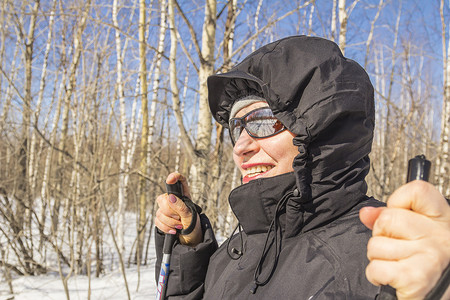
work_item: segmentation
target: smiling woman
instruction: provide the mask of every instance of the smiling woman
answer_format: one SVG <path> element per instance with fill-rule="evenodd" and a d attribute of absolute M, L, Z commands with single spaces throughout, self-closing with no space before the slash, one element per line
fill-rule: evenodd
<path fill-rule="evenodd" d="M 253 133 L 246 125 L 246 130 L 240 130 L 240 134 L 235 142 L 233 149 L 233 158 L 242 175 L 242 182 L 245 183 L 258 178 L 274 176 L 294 171 L 292 165 L 294 158 L 298 153 L 297 147 L 293 145 L 293 139 L 294 135 L 289 131 L 285 130 L 283 126 L 273 126 L 281 123 L 274 117 L 267 103 L 259 101 L 245 106 L 237 112 L 236 117 L 239 118 L 243 116 L 251 116 L 252 112 L 256 112 L 262 108 L 269 112 L 275 122 L 260 124 L 257 125 L 258 130 Z M 261 135 L 254 134 L 259 131 L 266 133 Z M 235 105 L 240 105 L 238 100 Z M 267 129 L 261 128 L 266 126 Z"/>
<path fill-rule="evenodd" d="M 192 233 L 180 236 L 173 248 L 166 296 L 170 299 L 375 299 L 379 289 L 365 278 L 365 269 L 371 259 L 367 274 L 373 284 L 390 284 L 397 288 L 397 295 L 422 298 L 437 281 L 450 260 L 450 209 L 442 196 L 433 187 L 421 188 L 421 183 L 410 183 L 409 192 L 394 193 L 394 209 L 366 195 L 367 189 L 365 178 L 368 172 L 374 125 L 374 105 L 373 88 L 365 71 L 355 62 L 343 56 L 336 44 L 321 38 L 294 36 L 266 45 L 249 56 L 227 73 L 208 77 L 209 105 L 215 119 L 231 131 L 234 161 L 241 171 L 243 184 L 232 191 L 229 197 L 230 205 L 239 223 L 239 233 L 232 236 L 218 248 L 209 219 L 199 211 L 191 211 L 176 196 L 164 194 L 156 198 L 159 206 L 155 221 L 158 230 L 155 236 L 158 256 L 157 267 L 161 262 L 161 252 L 164 233 L 175 234 L 177 230 L 196 225 Z M 381 234 L 389 231 L 390 225 L 387 220 L 398 218 L 407 224 L 397 239 Z M 185 177 L 177 173 L 171 173 L 165 183 L 181 182 L 185 195 L 189 197 L 189 188 Z M 387 255 L 378 249 L 388 249 L 392 243 L 407 250 L 408 257 L 392 251 Z M 427 207 L 421 204 L 408 207 L 408 203 L 424 200 L 433 207 L 415 212 L 413 207 Z M 412 237 L 427 237 L 417 242 L 408 243 Z M 407 212 L 399 213 L 399 205 Z M 374 228 L 374 238 L 369 228 Z"/>

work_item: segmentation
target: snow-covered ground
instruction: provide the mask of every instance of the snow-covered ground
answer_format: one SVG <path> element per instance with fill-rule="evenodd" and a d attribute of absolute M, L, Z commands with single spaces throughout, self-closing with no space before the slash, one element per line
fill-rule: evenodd
<path fill-rule="evenodd" d="M 50 299 L 54 300 L 67 299 L 61 279 L 56 273 L 51 275 L 35 276 L 24 276 L 13 279 L 14 300 L 31 300 Z M 90 299 L 97 300 L 119 300 L 127 299 L 127 293 L 123 277 L 119 269 L 117 269 L 99 278 L 91 277 L 91 292 Z M 126 275 L 131 299 L 155 299 L 156 295 L 156 286 L 154 276 L 154 266 L 141 266 L 140 271 L 140 281 L 136 265 L 126 269 Z M 87 276 L 82 276 L 78 275 L 70 278 L 68 283 L 70 299 L 88 299 L 89 281 Z M 12 299 L 13 295 L 9 294 L 9 289 L 3 277 L 0 284 L 0 300 Z"/>
<path fill-rule="evenodd" d="M 108 227 L 106 227 L 103 236 L 103 258 L 104 274 L 97 278 L 92 274 L 90 279 L 84 275 L 70 275 L 68 282 L 68 287 L 71 300 L 85 299 L 100 300 L 124 300 L 128 299 L 126 284 L 119 267 L 119 263 L 116 249 Z M 60 300 L 67 299 L 61 277 L 59 276 L 55 253 L 49 247 L 49 258 L 46 266 L 52 271 L 47 274 L 38 276 L 19 276 L 13 272 L 11 272 L 14 295 L 10 293 L 9 287 L 4 275 L 2 266 L 0 264 L 0 300 L 39 300 L 43 299 Z M 127 212 L 125 219 L 125 234 L 124 238 L 125 246 L 125 270 L 129 293 L 131 299 L 156 299 L 156 289 L 154 265 L 156 258 L 154 246 L 154 239 L 152 235 L 148 250 L 148 264 L 140 266 L 139 273 L 136 265 L 127 266 L 127 261 L 136 238 L 136 214 Z M 7 246 L 5 237 L 0 235 L 0 245 Z M 219 245 L 225 240 L 220 234 L 216 235 Z M 114 227 L 116 221 L 116 216 L 110 216 Z M 35 238 L 39 236 L 36 228 Z"/>
<path fill-rule="evenodd" d="M 98 279 L 92 274 L 90 280 L 88 276 L 80 275 L 73 275 L 69 277 L 68 284 L 70 299 L 115 300 L 119 300 L 128 299 L 126 285 L 122 274 L 119 267 L 118 257 L 109 231 L 106 227 L 103 238 L 104 264 L 104 273 Z M 17 300 L 36 300 L 47 299 L 62 300 L 67 299 L 62 281 L 57 270 L 56 260 L 54 259 L 48 263 L 54 262 L 53 266 L 49 266 L 52 271 L 47 274 L 38 276 L 18 276 L 13 272 L 10 273 L 13 278 L 12 282 L 14 294 L 12 296 L 7 282 L 4 276 L 3 269 L 0 264 L 0 300 L 14 299 Z M 136 265 L 131 265 L 127 268 L 127 260 L 125 270 L 129 293 L 131 299 L 155 299 L 156 295 L 156 288 L 154 266 L 156 258 L 154 246 L 154 237 L 152 236 L 148 254 L 148 265 L 141 265 L 139 273 Z M 134 214 L 128 213 L 125 219 L 125 249 L 130 249 L 136 237 L 136 218 Z M 125 251 L 125 259 L 126 261 L 129 255 L 128 250 Z M 4 245 L 4 240 L 0 237 L 0 241 Z"/>

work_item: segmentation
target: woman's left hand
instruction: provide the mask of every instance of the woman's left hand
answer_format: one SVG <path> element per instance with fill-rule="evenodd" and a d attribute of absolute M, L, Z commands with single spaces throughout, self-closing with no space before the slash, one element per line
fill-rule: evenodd
<path fill-rule="evenodd" d="M 376 285 L 389 285 L 397 289 L 397 299 L 423 299 L 435 285 L 450 262 L 450 206 L 441 194 L 431 184 L 424 181 L 417 180 L 408 183 L 396 190 L 387 201 L 387 207 L 366 207 L 360 210 L 360 219 L 367 227 L 373 230 L 373 235 L 368 244 L 367 253 L 370 262 L 366 269 L 366 275 L 369 281 Z M 450 288 L 448 288 L 443 299 L 450 299 Z"/>

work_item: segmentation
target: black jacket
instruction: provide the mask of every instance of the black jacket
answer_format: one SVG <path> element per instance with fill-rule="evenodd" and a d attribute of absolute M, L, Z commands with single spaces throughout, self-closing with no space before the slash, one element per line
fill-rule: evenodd
<path fill-rule="evenodd" d="M 269 44 L 253 53 L 229 72 L 212 76 L 208 80 L 210 109 L 217 121 L 227 127 L 229 112 L 235 100 L 254 93 L 265 98 L 277 118 L 295 135 L 294 143 L 300 151 L 294 161 L 294 172 L 274 177 L 255 180 L 232 191 L 228 201 L 243 228 L 243 233 L 232 238 L 229 246 L 226 241 L 216 252 L 214 236 L 207 219 L 202 216 L 206 241 L 194 249 L 177 244 L 174 249 L 167 295 L 190 299 L 275 299 L 279 297 L 286 299 L 374 299 L 377 289 L 368 282 L 363 272 L 367 264 L 366 247 L 371 232 L 359 222 L 358 211 L 364 205 L 382 205 L 366 196 L 367 188 L 365 181 L 369 168 L 369 154 L 373 137 L 374 115 L 373 88 L 365 71 L 355 62 L 343 57 L 337 45 L 324 39 L 301 36 L 294 36 Z M 235 253 L 228 254 L 232 248 L 243 251 L 238 259 Z"/>

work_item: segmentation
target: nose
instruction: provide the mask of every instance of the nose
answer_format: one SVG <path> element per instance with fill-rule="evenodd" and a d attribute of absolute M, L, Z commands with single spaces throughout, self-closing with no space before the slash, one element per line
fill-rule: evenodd
<path fill-rule="evenodd" d="M 234 154 L 238 156 L 243 156 L 248 155 L 248 154 L 253 152 L 257 152 L 259 146 L 258 145 L 257 141 L 249 135 L 245 129 L 241 132 L 241 134 L 234 145 L 233 150 Z"/>

